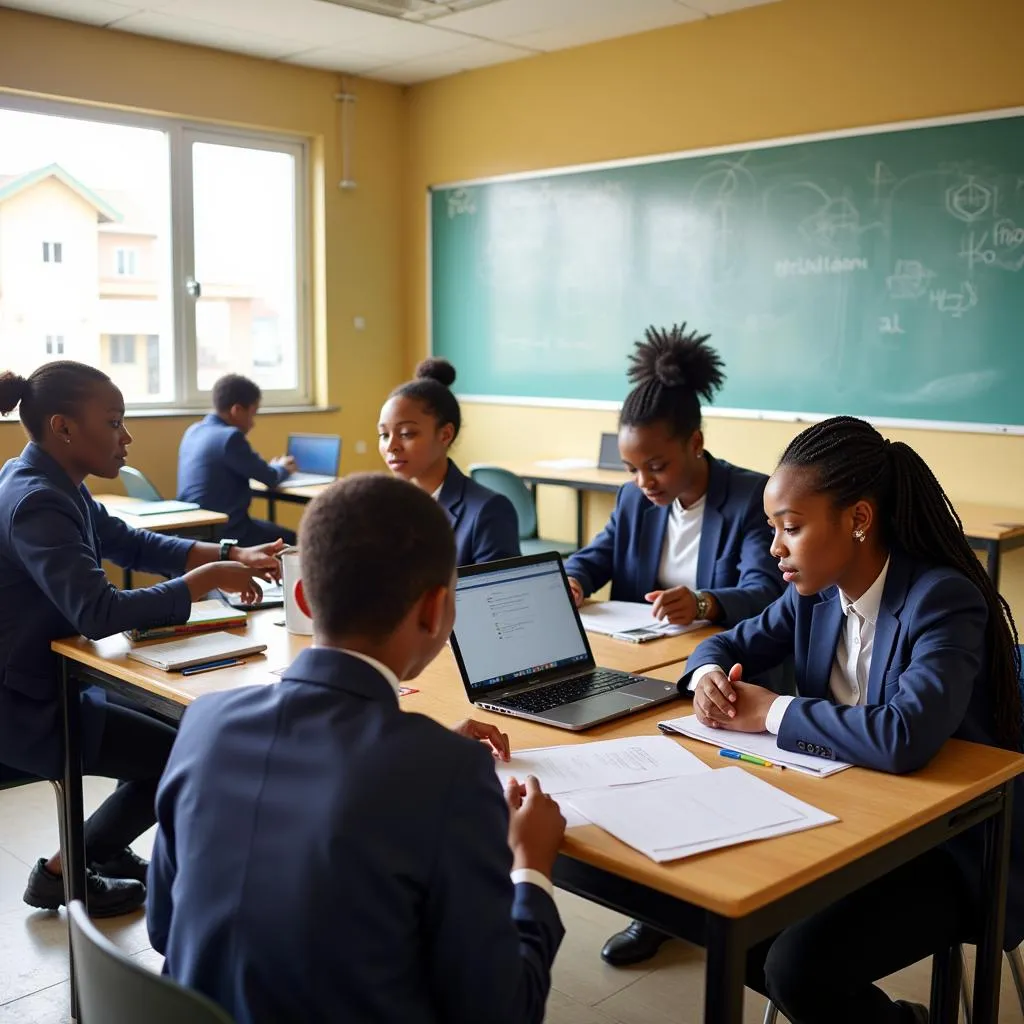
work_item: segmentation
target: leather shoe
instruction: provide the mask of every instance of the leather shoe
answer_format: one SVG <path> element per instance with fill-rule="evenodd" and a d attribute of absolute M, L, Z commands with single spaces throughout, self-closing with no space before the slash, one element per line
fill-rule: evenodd
<path fill-rule="evenodd" d="M 645 961 L 653 957 L 660 947 L 670 936 L 663 932 L 639 921 L 634 920 L 623 930 L 609 938 L 601 951 L 601 957 L 607 963 L 616 967 L 627 966 Z"/>
<path fill-rule="evenodd" d="M 102 876 L 113 879 L 133 879 L 145 885 L 147 876 L 148 862 L 137 855 L 130 848 L 126 848 L 115 855 L 101 862 L 91 862 L 88 867 L 93 871 Z"/>
<path fill-rule="evenodd" d="M 906 1019 L 914 1024 L 929 1024 L 930 1016 L 930 1011 L 925 1005 L 902 1000 L 896 1000 L 896 1004 L 904 1009 Z"/>
<path fill-rule="evenodd" d="M 86 901 L 89 915 L 94 918 L 109 917 L 132 912 L 145 903 L 145 886 L 137 880 L 106 878 L 89 869 L 86 874 Z M 28 905 L 38 909 L 55 911 L 65 903 L 64 881 L 62 876 L 51 873 L 45 866 L 45 860 L 41 858 L 32 870 L 23 898 Z"/>

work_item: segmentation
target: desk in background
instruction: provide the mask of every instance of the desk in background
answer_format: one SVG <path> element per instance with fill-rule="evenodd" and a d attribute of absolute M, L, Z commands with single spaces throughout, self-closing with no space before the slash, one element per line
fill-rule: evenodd
<path fill-rule="evenodd" d="M 196 539 L 213 541 L 217 539 L 217 528 L 227 524 L 228 516 L 223 513 L 200 509 L 146 516 L 134 516 L 125 511 L 133 505 L 144 505 L 145 501 L 115 494 L 97 494 L 92 497 L 105 507 L 110 514 L 116 516 L 134 529 L 143 529 L 158 533 L 182 535 Z M 123 568 L 123 589 L 132 589 L 132 569 Z"/>
<path fill-rule="evenodd" d="M 250 492 L 252 497 L 265 499 L 267 503 L 267 518 L 269 522 L 276 523 L 276 505 L 277 501 L 301 505 L 307 504 L 331 485 L 329 484 L 319 484 L 296 487 L 289 487 L 286 480 L 282 485 L 276 488 L 268 488 L 261 482 L 254 480 L 250 480 Z"/>
<path fill-rule="evenodd" d="M 771 783 L 840 817 L 840 822 L 819 829 L 724 849 L 669 864 L 656 864 L 596 827 L 586 826 L 567 833 L 555 870 L 555 882 L 563 888 L 707 948 L 705 1024 L 741 1024 L 745 951 L 754 944 L 976 824 L 986 829 L 985 903 L 975 976 L 974 1020 L 979 1024 L 996 1024 L 1009 845 L 1010 781 L 1024 770 L 1024 757 L 991 747 L 950 740 L 927 768 L 908 776 L 885 776 L 856 767 L 823 781 L 792 772 L 770 771 Z M 53 643 L 62 665 L 62 696 L 66 746 L 65 797 L 67 832 L 64 854 L 71 899 L 83 897 L 85 885 L 79 704 L 79 686 L 98 684 L 176 720 L 191 701 L 206 692 L 276 681 L 272 671 L 287 664 L 311 640 L 290 635 L 276 625 L 278 611 L 253 612 L 244 632 L 268 644 L 266 656 L 248 660 L 244 665 L 193 677 L 166 673 L 127 659 L 128 642 L 120 635 L 95 643 L 78 638 Z M 577 734 L 470 708 L 450 651 L 446 647 L 415 683 L 420 691 L 400 698 L 402 707 L 451 725 L 471 714 L 506 730 L 515 749 L 655 733 L 657 721 L 674 713 L 666 705 Z M 684 665 L 660 659 L 686 656 L 700 638 L 697 633 L 630 646 L 604 638 L 592 638 L 598 662 L 613 663 L 667 679 L 679 678 Z M 932 1000 L 936 1024 L 952 1024 L 957 1010 L 959 957 L 936 956 Z M 680 738 L 680 742 L 713 767 L 722 766 L 713 747 Z M 766 770 L 744 766 L 755 775 Z"/>

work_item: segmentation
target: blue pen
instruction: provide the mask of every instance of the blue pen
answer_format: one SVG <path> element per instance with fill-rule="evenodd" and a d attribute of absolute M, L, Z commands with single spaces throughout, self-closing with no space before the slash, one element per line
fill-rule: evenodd
<path fill-rule="evenodd" d="M 191 675 L 226 667 L 234 666 L 243 664 L 243 660 L 238 658 L 228 658 L 195 665 L 182 669 L 182 675 Z"/>

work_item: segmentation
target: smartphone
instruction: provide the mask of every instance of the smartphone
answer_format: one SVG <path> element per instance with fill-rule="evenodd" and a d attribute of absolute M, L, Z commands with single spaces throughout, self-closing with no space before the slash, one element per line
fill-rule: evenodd
<path fill-rule="evenodd" d="M 664 637 L 666 634 L 663 629 L 644 627 L 639 627 L 612 634 L 612 639 L 620 640 L 631 643 L 643 643 L 652 640 Z"/>

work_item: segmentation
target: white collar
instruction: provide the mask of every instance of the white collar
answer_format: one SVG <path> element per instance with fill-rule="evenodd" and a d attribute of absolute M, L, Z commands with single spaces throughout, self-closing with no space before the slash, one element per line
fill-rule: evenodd
<path fill-rule="evenodd" d="M 390 668 L 379 661 L 365 654 L 349 649 L 337 649 L 349 656 L 360 660 L 372 667 L 385 679 L 395 692 L 396 696 L 400 696 L 400 682 L 397 676 Z"/>
<path fill-rule="evenodd" d="M 874 625 L 877 621 L 890 561 L 888 557 L 881 571 L 876 579 L 860 598 L 853 602 L 840 588 L 839 595 L 844 615 L 849 613 L 851 608 L 863 619 Z"/>

